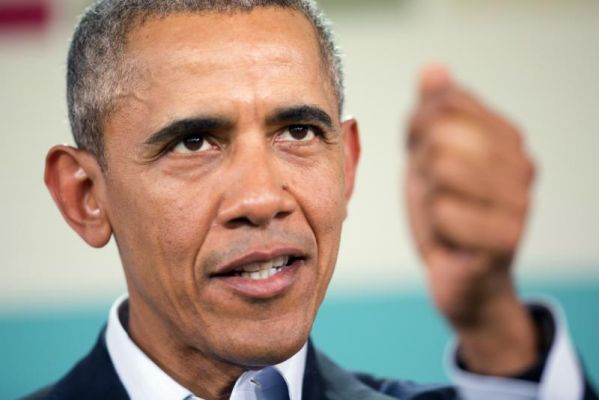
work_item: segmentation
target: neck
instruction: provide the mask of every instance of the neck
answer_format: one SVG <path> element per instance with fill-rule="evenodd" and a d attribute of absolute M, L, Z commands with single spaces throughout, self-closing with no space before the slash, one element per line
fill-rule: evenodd
<path fill-rule="evenodd" d="M 158 318 L 151 312 L 144 312 L 144 306 L 139 307 L 137 302 L 130 300 L 128 318 L 121 317 L 121 322 L 136 345 L 166 373 L 181 385 L 188 389 L 195 395 L 207 400 L 222 400 L 229 399 L 236 381 L 247 369 L 218 359 L 185 342 L 174 327 L 170 326 Z"/>

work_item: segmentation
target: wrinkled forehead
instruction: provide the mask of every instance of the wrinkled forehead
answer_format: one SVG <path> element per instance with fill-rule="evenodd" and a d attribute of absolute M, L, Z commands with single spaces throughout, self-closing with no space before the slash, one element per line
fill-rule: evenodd
<path fill-rule="evenodd" d="M 141 22 L 134 23 L 128 33 L 123 56 L 130 65 L 143 69 L 160 67 L 167 68 L 184 59 L 207 68 L 214 67 L 227 62 L 250 66 L 268 58 L 274 62 L 295 63 L 319 67 L 315 72 L 328 74 L 328 69 L 320 46 L 315 28 L 304 14 L 291 8 L 273 7 L 257 7 L 250 11 L 221 12 L 209 11 L 198 13 L 177 13 L 159 17 L 144 17 Z"/>
<path fill-rule="evenodd" d="M 295 91 L 324 91 L 327 98 L 336 104 L 333 86 L 322 56 L 316 32 L 310 21 L 302 13 L 292 9 L 270 7 L 235 13 L 207 12 L 198 14 L 180 13 L 158 18 L 147 19 L 129 32 L 125 53 L 125 62 L 133 72 L 131 76 L 138 96 L 151 96 L 150 91 L 185 90 L 189 80 L 193 80 L 195 87 L 201 87 L 206 93 L 220 91 L 222 97 L 234 95 L 234 87 L 244 90 L 249 85 L 258 85 L 251 92 L 264 92 L 270 89 L 269 85 L 287 86 Z"/>

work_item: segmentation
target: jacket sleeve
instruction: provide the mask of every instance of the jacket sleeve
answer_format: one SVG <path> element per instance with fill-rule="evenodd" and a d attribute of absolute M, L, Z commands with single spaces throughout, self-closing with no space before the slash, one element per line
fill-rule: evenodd
<path fill-rule="evenodd" d="M 543 340 L 547 343 L 547 350 L 537 365 L 520 375 L 512 377 L 497 377 L 480 375 L 467 371 L 459 361 L 458 352 L 458 346 L 455 341 L 451 344 L 447 353 L 446 362 L 447 370 L 463 400 L 485 399 L 492 400 L 599 400 L 589 381 L 585 377 L 579 359 L 570 339 L 566 320 L 560 307 L 552 302 L 528 302 L 528 308 L 536 322 Z"/>

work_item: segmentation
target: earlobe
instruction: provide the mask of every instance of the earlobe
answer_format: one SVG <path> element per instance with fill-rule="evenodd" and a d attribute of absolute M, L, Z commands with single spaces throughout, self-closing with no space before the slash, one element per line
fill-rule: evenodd
<path fill-rule="evenodd" d="M 361 149 L 358 124 L 356 118 L 348 118 L 342 122 L 343 137 L 344 143 L 344 161 L 345 183 L 345 197 L 347 203 L 352 196 L 355 180 L 357 167 L 360 157 Z"/>
<path fill-rule="evenodd" d="M 90 245 L 94 247 L 103 247 L 109 240 L 112 233 L 111 225 L 106 211 L 103 207 L 104 189 L 104 176 L 95 157 L 86 151 L 67 146 L 54 146 L 47 154 L 44 180 L 56 204 L 67 223 Z"/>

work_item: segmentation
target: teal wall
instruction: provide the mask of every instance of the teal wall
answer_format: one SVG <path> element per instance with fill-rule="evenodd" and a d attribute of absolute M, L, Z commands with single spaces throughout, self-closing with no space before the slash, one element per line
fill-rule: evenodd
<path fill-rule="evenodd" d="M 368 371 L 381 375 L 424 381 L 446 381 L 442 366 L 442 355 L 450 333 L 441 319 L 435 313 L 424 293 L 415 292 L 397 295 L 363 296 L 333 296 L 325 302 L 317 320 L 313 336 L 316 344 L 347 368 Z M 93 344 L 100 326 L 104 323 L 109 303 L 92 306 L 88 310 L 15 313 L 0 314 L 0 399 L 13 399 L 60 377 Z M 552 285 L 526 287 L 523 294 L 542 293 L 556 298 L 566 310 L 573 338 L 584 359 L 589 375 L 594 382 L 599 382 L 599 284 L 595 281 L 564 286 Z"/>

